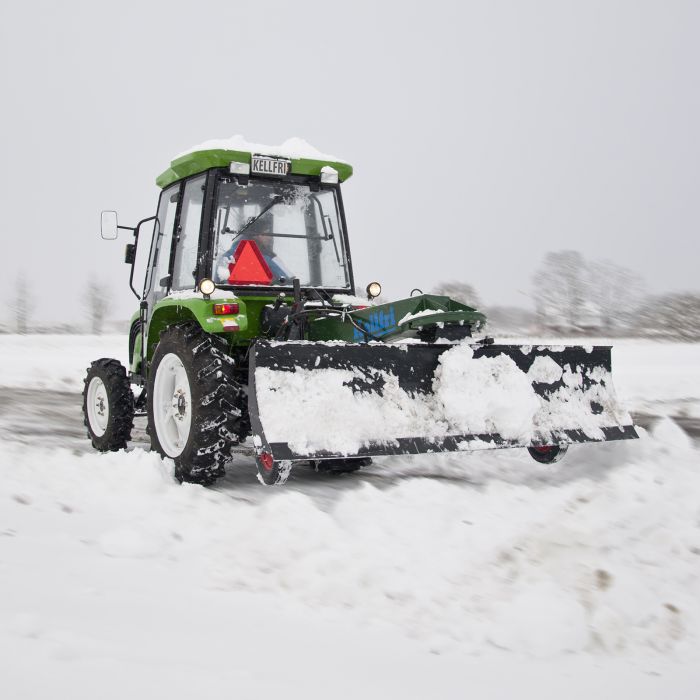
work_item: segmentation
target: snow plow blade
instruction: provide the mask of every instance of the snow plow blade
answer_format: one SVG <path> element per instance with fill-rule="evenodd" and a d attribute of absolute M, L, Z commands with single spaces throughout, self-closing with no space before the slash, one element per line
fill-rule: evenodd
<path fill-rule="evenodd" d="M 249 407 L 256 454 L 270 456 L 276 461 L 291 461 L 537 446 L 638 438 L 630 416 L 617 402 L 611 380 L 611 347 L 486 345 L 482 344 L 370 344 L 257 341 L 251 349 L 249 369 Z"/>

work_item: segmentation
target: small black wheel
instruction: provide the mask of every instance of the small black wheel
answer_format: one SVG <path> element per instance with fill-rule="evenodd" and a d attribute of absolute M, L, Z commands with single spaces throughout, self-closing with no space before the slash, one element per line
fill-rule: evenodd
<path fill-rule="evenodd" d="M 149 368 L 147 395 L 148 409 L 148 429 L 153 449 L 163 456 L 173 458 L 175 465 L 175 476 L 181 481 L 209 484 L 225 473 L 224 464 L 230 457 L 230 448 L 244 438 L 248 423 L 244 389 L 236 378 L 235 370 L 236 360 L 228 354 L 228 346 L 222 338 L 205 333 L 195 321 L 171 326 L 162 331 Z"/>
<path fill-rule="evenodd" d="M 539 463 L 546 464 L 552 464 L 561 460 L 566 454 L 568 450 L 568 444 L 562 444 L 558 445 L 531 446 L 527 448 L 530 455 L 533 459 Z"/>
<path fill-rule="evenodd" d="M 258 470 L 259 480 L 266 485 L 270 486 L 277 485 L 283 485 L 287 480 L 293 465 L 291 461 L 282 460 L 277 462 L 271 453 L 264 451 L 256 455 L 256 463 Z"/>
<path fill-rule="evenodd" d="M 125 368 L 116 359 L 102 358 L 91 363 L 84 380 L 83 405 L 84 424 L 93 447 L 101 452 L 116 451 L 125 448 L 131 437 L 134 412 L 134 400 Z"/>

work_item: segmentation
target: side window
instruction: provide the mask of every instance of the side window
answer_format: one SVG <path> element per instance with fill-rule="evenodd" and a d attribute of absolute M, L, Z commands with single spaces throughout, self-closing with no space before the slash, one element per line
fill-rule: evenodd
<path fill-rule="evenodd" d="M 152 274 L 148 285 L 154 297 L 158 299 L 165 295 L 168 287 L 166 278 L 168 274 L 172 239 L 180 187 L 179 183 L 164 190 L 161 197 L 157 215 L 158 219 L 157 235 L 152 246 L 152 261 L 151 266 Z"/>
<path fill-rule="evenodd" d="M 313 209 L 313 225 L 309 227 L 311 235 L 315 234 L 323 238 L 309 241 L 309 253 L 312 269 L 317 268 L 321 279 L 316 280 L 312 278 L 312 284 L 341 288 L 349 285 L 348 271 L 345 264 L 344 243 L 340 227 L 340 213 L 337 206 L 337 200 L 331 191 L 326 190 L 314 195 L 315 205 Z"/>
<path fill-rule="evenodd" d="M 194 288 L 200 228 L 204 197 L 204 189 L 206 176 L 202 175 L 188 181 L 185 186 L 182 207 L 179 224 L 173 274 L 173 290 Z"/>

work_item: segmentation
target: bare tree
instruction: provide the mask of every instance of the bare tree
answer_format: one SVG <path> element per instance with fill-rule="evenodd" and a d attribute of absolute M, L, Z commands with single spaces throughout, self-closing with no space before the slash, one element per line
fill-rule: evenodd
<path fill-rule="evenodd" d="M 33 299 L 25 274 L 22 272 L 18 275 L 15 287 L 15 301 L 14 305 L 15 309 L 16 333 L 20 334 L 27 334 L 28 328 L 29 320 L 34 307 Z"/>
<path fill-rule="evenodd" d="M 586 266 L 582 255 L 578 251 L 567 250 L 546 253 L 542 264 L 532 277 L 538 317 L 542 325 L 553 330 L 564 331 L 572 331 L 578 327 L 585 295 Z"/>
<path fill-rule="evenodd" d="M 433 291 L 434 294 L 450 297 L 450 298 L 473 308 L 479 309 L 482 305 L 478 294 L 472 285 L 468 283 L 455 281 L 450 281 L 438 285 Z"/>
<path fill-rule="evenodd" d="M 588 282 L 586 292 L 587 299 L 595 306 L 599 313 L 601 329 L 610 334 L 629 329 L 632 317 L 641 303 L 644 291 L 644 283 L 641 277 L 634 272 L 609 261 L 594 261 L 588 264 Z"/>
<path fill-rule="evenodd" d="M 687 341 L 700 341 L 700 293 L 674 293 L 646 298 L 645 303 L 638 308 L 634 318 L 634 329 L 640 336 Z"/>
<path fill-rule="evenodd" d="M 633 271 L 608 261 L 588 261 L 577 251 L 548 252 L 533 278 L 534 295 L 540 327 L 544 330 L 563 332 L 600 331 L 610 334 L 630 330 L 631 320 L 643 297 L 643 279 Z"/>
<path fill-rule="evenodd" d="M 102 333 L 105 316 L 110 304 L 111 293 L 108 287 L 103 283 L 92 278 L 88 280 L 85 290 L 84 304 L 88 318 L 91 333 L 98 335 Z"/>

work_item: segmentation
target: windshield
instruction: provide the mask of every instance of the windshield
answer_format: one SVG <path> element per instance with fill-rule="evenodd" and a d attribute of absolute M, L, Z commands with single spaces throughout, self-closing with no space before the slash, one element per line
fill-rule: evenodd
<path fill-rule="evenodd" d="M 268 286 L 291 286 L 293 277 L 298 278 L 301 286 L 340 289 L 350 288 L 350 280 L 340 221 L 336 192 L 332 188 L 313 192 L 309 185 L 251 179 L 247 185 L 225 180 L 219 185 L 215 223 L 216 242 L 213 273 L 215 281 L 220 284 Z"/>

